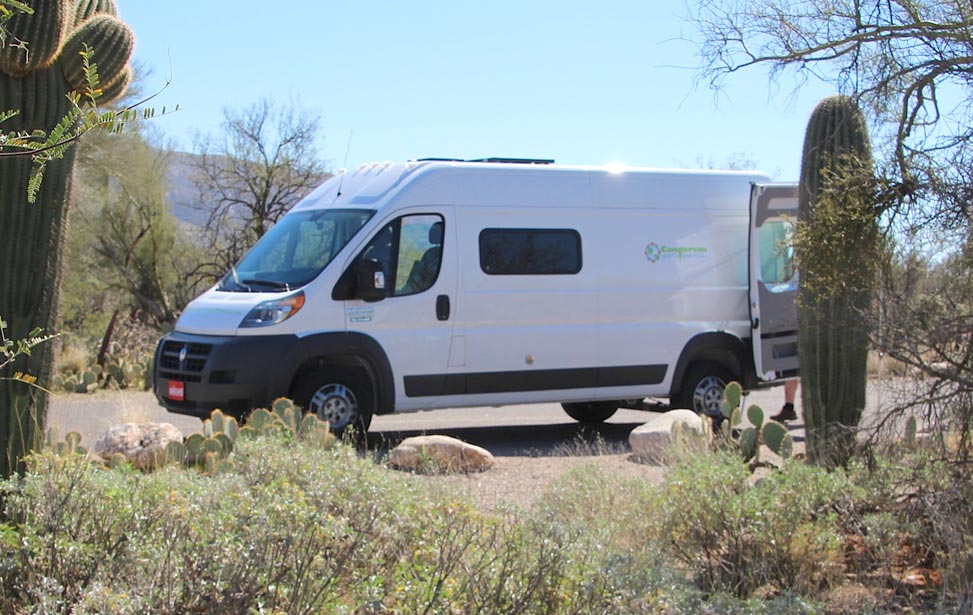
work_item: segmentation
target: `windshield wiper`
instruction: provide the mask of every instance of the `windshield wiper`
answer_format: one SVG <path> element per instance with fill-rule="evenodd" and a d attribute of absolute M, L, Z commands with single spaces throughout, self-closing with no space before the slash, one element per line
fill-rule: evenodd
<path fill-rule="evenodd" d="M 236 285 L 237 289 L 243 289 L 247 292 L 254 292 L 254 290 L 239 280 L 235 266 L 231 266 L 229 275 L 231 276 L 232 282 Z M 218 289 L 224 291 L 229 290 L 228 281 L 225 276 Z"/>
<path fill-rule="evenodd" d="M 287 291 L 291 290 L 289 286 L 286 282 L 282 282 L 273 280 L 251 279 L 243 279 L 243 285 L 248 285 L 252 284 L 270 287 L 274 289 L 278 289 Z"/>

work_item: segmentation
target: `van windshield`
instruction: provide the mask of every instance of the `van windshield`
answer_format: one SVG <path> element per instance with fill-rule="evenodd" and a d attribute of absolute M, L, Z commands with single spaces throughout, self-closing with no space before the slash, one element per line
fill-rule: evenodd
<path fill-rule="evenodd" d="M 217 289 L 230 292 L 252 292 L 285 291 L 306 285 L 318 275 L 375 213 L 369 210 L 326 209 L 290 213 L 284 217 L 250 249 L 248 253 L 221 280 Z"/>

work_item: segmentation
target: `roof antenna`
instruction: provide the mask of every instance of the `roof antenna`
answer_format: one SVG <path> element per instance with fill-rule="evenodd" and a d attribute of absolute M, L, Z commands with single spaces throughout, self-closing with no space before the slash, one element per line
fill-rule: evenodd
<path fill-rule="evenodd" d="M 347 165 L 350 152 L 350 149 L 354 132 L 352 128 L 349 133 L 349 137 L 346 148 L 346 153 L 345 157 L 342 171 L 341 176 L 339 179 L 339 183 L 335 201 L 342 195 L 342 187 L 344 175 L 347 173 Z"/>

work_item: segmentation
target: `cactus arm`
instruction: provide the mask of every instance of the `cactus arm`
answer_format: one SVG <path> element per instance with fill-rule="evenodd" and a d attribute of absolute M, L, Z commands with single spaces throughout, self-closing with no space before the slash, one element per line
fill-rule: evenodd
<path fill-rule="evenodd" d="M 84 22 L 71 36 L 64 45 L 61 64 L 62 73 L 70 86 L 77 91 L 87 85 L 82 54 L 86 47 L 91 49 L 90 61 L 97 65 L 99 76 L 102 83 L 110 84 L 124 73 L 134 47 L 134 35 L 129 27 L 113 16 L 106 14 L 100 14 Z M 105 100 L 98 100 L 99 104 L 109 102 Z"/>
<path fill-rule="evenodd" d="M 98 14 L 107 14 L 116 16 L 118 15 L 116 0 L 80 0 L 77 4 L 75 12 L 75 24 L 79 25 Z"/>
<path fill-rule="evenodd" d="M 69 34 L 74 22 L 74 8 L 69 0 L 35 0 L 31 4 L 34 14 L 19 13 L 7 22 L 6 27 L 11 36 L 18 40 L 26 42 L 26 47 L 7 45 L 0 48 L 0 71 L 11 76 L 23 76 L 31 72 L 48 68 L 54 63 Z"/>

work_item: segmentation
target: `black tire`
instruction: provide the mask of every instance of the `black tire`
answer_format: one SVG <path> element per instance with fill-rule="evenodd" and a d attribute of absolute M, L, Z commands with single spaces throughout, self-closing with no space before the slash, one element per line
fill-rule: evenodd
<path fill-rule="evenodd" d="M 583 423 L 599 423 L 603 422 L 615 414 L 618 408 L 616 402 L 578 402 L 576 403 L 563 403 L 562 407 L 567 414 L 572 418 Z"/>
<path fill-rule="evenodd" d="M 328 421 L 331 429 L 337 435 L 343 435 L 349 427 L 361 435 L 366 433 L 370 424 L 374 410 L 373 389 L 371 383 L 361 370 L 345 367 L 320 367 L 312 370 L 301 376 L 294 389 L 295 402 L 307 413 L 313 413 L 323 420 Z"/>
<path fill-rule="evenodd" d="M 687 372 L 679 392 L 671 399 L 671 407 L 690 409 L 699 414 L 704 414 L 718 418 L 722 418 L 722 406 L 726 385 L 734 379 L 729 371 L 721 365 L 713 362 L 702 362 L 693 364 Z"/>

